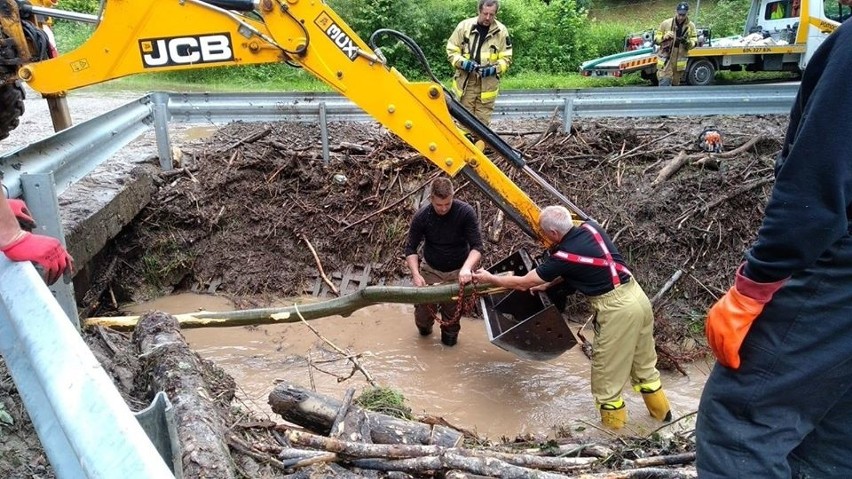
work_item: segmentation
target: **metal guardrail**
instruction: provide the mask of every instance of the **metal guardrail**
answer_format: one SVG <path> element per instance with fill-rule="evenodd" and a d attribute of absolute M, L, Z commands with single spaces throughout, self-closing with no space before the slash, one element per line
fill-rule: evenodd
<path fill-rule="evenodd" d="M 173 476 L 80 336 L 30 264 L 11 263 L 0 254 L 0 348 L 55 471 L 59 478 L 162 478 Z M 38 224 L 56 237 L 63 236 L 56 196 L 147 130 L 155 129 L 162 168 L 171 169 L 171 153 L 168 122 L 211 123 L 219 124 L 234 121 L 319 121 L 326 155 L 328 146 L 327 121 L 371 120 L 368 116 L 350 101 L 336 94 L 185 94 L 159 92 L 147 95 L 119 108 L 17 150 L 0 155 L 0 174 L 12 197 L 24 195 Z M 726 87 L 630 88 L 525 92 L 503 92 L 496 103 L 495 118 L 549 118 L 561 111 L 565 131 L 569 131 L 574 117 L 678 116 L 784 114 L 792 107 L 798 84 Z M 76 312 L 71 287 L 60 282 L 61 294 L 53 293 L 62 301 L 64 310 Z"/>
<path fill-rule="evenodd" d="M 509 118 L 550 118 L 556 109 L 561 109 L 564 118 L 577 118 L 668 116 L 744 115 L 761 114 L 785 114 L 789 112 L 798 89 L 798 83 L 764 85 L 658 88 L 603 88 L 576 90 L 516 91 L 502 92 L 495 105 L 494 119 Z M 226 94 L 184 93 L 169 95 L 168 108 L 172 121 L 224 123 L 237 120 L 250 121 L 316 121 L 322 105 L 329 121 L 364 121 L 372 119 L 356 105 L 340 95 L 325 93 L 248 93 Z"/>
<path fill-rule="evenodd" d="M 57 477 L 65 479 L 98 478 L 146 479 L 174 477 L 156 449 L 91 351 L 53 298 L 33 266 L 28 263 L 13 263 L 0 254 L 0 349 Z"/>

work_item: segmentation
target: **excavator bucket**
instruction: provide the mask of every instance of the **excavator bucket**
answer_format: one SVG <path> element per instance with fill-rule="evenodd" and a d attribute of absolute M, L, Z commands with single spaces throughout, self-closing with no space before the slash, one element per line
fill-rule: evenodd
<path fill-rule="evenodd" d="M 513 291 L 506 293 L 480 296 L 480 307 L 491 343 L 522 358 L 540 361 L 550 360 L 557 357 L 578 343 L 559 310 L 544 292 Z M 511 271 L 516 275 L 524 275 L 535 268 L 535 264 L 526 251 L 519 250 L 488 269 L 492 273 L 497 274 Z"/>

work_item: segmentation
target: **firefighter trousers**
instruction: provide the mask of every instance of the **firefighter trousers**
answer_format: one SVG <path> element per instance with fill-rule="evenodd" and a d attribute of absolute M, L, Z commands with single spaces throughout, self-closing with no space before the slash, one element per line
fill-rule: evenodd
<path fill-rule="evenodd" d="M 463 107 L 470 112 L 486 126 L 490 125 L 491 120 L 495 105 L 496 93 L 490 94 L 487 92 L 483 93 L 483 80 L 477 73 L 468 75 L 460 101 Z"/>
<path fill-rule="evenodd" d="M 634 277 L 628 282 L 620 285 L 606 294 L 588 298 L 596 313 L 594 323 L 595 333 L 593 347 L 591 378 L 591 389 L 597 405 L 614 402 L 620 399 L 623 388 L 629 379 L 633 385 L 649 384 L 659 380 L 660 375 L 656 367 L 657 358 L 653 336 L 654 320 L 650 301 Z"/>
<path fill-rule="evenodd" d="M 697 469 L 701 478 L 852 478 L 852 322 L 852 237 L 847 236 L 836 243 L 811 267 L 795 275 L 776 294 L 753 324 L 740 350 L 741 368 L 735 372 L 716 363 L 704 388 L 700 403 L 696 429 L 697 447 Z"/>

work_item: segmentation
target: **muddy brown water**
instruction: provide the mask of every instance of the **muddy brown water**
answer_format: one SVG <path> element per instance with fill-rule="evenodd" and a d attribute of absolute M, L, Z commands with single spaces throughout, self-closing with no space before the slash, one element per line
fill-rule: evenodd
<path fill-rule="evenodd" d="M 386 304 L 363 308 L 347 318 L 336 316 L 309 321 L 318 333 L 339 347 L 362 355 L 361 363 L 380 385 L 392 387 L 401 392 L 414 413 L 441 416 L 452 424 L 472 430 L 491 439 L 527 435 L 553 437 L 558 428 L 594 435 L 604 434 L 594 427 L 598 421 L 589 386 L 589 361 L 577 346 L 552 361 L 542 362 L 524 360 L 491 344 L 482 320 L 463 318 L 459 343 L 453 347 L 442 346 L 438 330 L 430 337 L 420 337 L 413 323 L 413 306 Z M 218 364 L 238 382 L 238 399 L 255 412 L 281 422 L 269 409 L 266 398 L 278 380 L 286 380 L 339 399 L 350 386 L 359 392 L 369 385 L 359 372 L 346 381 L 338 382 L 337 377 L 308 367 L 308 356 L 317 367 L 341 377 L 349 376 L 351 367 L 343 361 L 323 362 L 340 357 L 302 323 L 252 327 L 186 329 L 184 333 L 191 347 L 202 356 Z M 677 418 L 695 411 L 709 367 L 705 363 L 686 365 L 689 377 L 664 371 L 663 380 Z M 202 310 L 215 311 L 234 310 L 233 304 L 226 298 L 206 295 L 180 294 L 124 308 L 134 313 L 156 310 L 177 314 Z M 624 392 L 631 419 L 625 434 L 646 435 L 661 425 L 648 417 L 640 396 L 629 389 Z M 694 415 L 677 422 L 678 430 L 692 429 Z"/>

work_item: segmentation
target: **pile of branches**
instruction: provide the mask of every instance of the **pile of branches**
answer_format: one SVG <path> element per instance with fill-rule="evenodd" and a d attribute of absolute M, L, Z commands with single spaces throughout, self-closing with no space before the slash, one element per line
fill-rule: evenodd
<path fill-rule="evenodd" d="M 317 257 L 328 272 L 341 271 L 349 264 L 371 265 L 374 284 L 393 284 L 408 277 L 402 251 L 411 215 L 424 199 L 424 188 L 440 171 L 400 140 L 375 124 L 330 124 L 331 157 L 325 162 L 318 126 L 298 123 L 249 124 L 233 123 L 199 144 L 185 145 L 182 167 L 164 176 L 160 192 L 120 243 L 124 260 L 115 276 L 132 289 L 134 276 L 150 286 L 224 292 L 243 297 L 256 294 L 299 295 L 317 278 Z M 623 119 L 578 121 L 570 135 L 561 132 L 558 124 L 543 121 L 495 122 L 496 130 L 525 156 L 528 164 L 608 230 L 648 295 L 654 297 L 658 342 L 673 363 L 695 359 L 707 352 L 696 346 L 707 307 L 730 286 L 732 275 L 755 236 L 771 186 L 774 156 L 780 149 L 786 117 L 714 118 L 726 141 L 723 153 L 705 154 L 697 149 L 702 119 Z M 477 208 L 488 243 L 483 263 L 487 267 L 521 248 L 540 254 L 540 245 L 504 219 L 486 196 L 460 177 L 456 179 L 457 195 Z M 492 159 L 541 206 L 556 202 L 524 174 L 500 158 Z M 569 317 L 583 324 L 590 313 L 580 297 L 568 305 Z"/>

